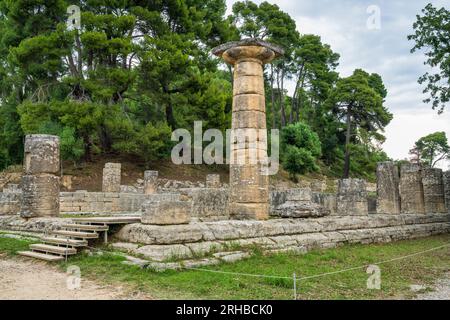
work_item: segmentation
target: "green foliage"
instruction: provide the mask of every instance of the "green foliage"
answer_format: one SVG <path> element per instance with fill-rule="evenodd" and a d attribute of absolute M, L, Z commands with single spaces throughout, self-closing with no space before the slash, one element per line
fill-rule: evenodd
<path fill-rule="evenodd" d="M 408 36 L 408 39 L 416 42 L 411 51 L 412 53 L 418 50 L 425 49 L 425 54 L 428 59 L 424 62 L 437 72 L 427 72 L 417 80 L 420 84 L 427 83 L 423 93 L 429 93 L 430 97 L 423 101 L 427 103 L 432 102 L 432 109 L 438 109 L 439 114 L 443 112 L 446 104 L 450 101 L 450 88 L 449 84 L 450 74 L 450 9 L 443 7 L 439 9 L 434 7 L 430 2 L 422 11 L 423 15 L 417 15 L 417 19 L 413 26 L 415 33 Z"/>
<path fill-rule="evenodd" d="M 450 159 L 450 146 L 445 132 L 436 132 L 423 137 L 416 141 L 414 147 L 410 152 L 411 153 L 416 156 L 416 160 L 430 167 L 434 167 L 440 160 Z"/>
<path fill-rule="evenodd" d="M 310 129 L 310 127 L 303 123 L 300 122 L 288 125 L 282 129 L 281 134 L 282 160 L 283 167 L 289 172 L 292 178 L 295 178 L 296 174 L 302 174 L 313 171 L 317 171 L 318 167 L 316 163 L 318 158 L 321 156 L 321 144 L 318 135 Z"/>

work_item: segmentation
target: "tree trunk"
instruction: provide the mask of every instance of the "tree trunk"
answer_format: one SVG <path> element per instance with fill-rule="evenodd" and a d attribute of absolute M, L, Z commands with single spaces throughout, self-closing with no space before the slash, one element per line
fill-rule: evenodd
<path fill-rule="evenodd" d="M 351 132 L 351 117 L 350 106 L 347 111 L 347 117 L 346 122 L 347 128 L 346 132 L 345 151 L 345 158 L 343 174 L 342 178 L 345 179 L 349 177 L 350 169 L 350 152 L 349 148 Z"/>

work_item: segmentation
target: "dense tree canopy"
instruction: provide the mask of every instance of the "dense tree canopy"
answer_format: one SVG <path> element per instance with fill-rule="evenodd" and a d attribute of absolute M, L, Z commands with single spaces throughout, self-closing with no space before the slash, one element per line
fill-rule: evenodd
<path fill-rule="evenodd" d="M 382 131 L 392 118 L 384 103 L 386 92 L 381 76 L 358 70 L 350 77 L 341 79 L 336 71 L 340 57 L 316 35 L 301 34 L 294 20 L 276 5 L 263 2 L 258 5 L 250 1 L 236 2 L 227 18 L 225 0 L 162 0 L 138 1 L 86 0 L 82 1 L 0 0 L 0 168 L 21 162 L 23 152 L 23 135 L 30 133 L 53 133 L 62 137 L 62 158 L 76 162 L 91 160 L 93 154 L 112 153 L 131 154 L 148 162 L 168 156 L 171 147 L 170 134 L 176 128 L 192 129 L 194 120 L 203 120 L 203 129 L 214 128 L 224 130 L 230 127 L 232 95 L 232 70 L 210 54 L 211 48 L 221 43 L 242 38 L 256 37 L 282 45 L 286 52 L 284 57 L 265 67 L 267 118 L 268 128 L 286 128 L 283 132 L 299 132 L 313 142 L 314 151 L 300 145 L 290 149 L 291 157 L 283 158 L 298 168 L 298 150 L 303 150 L 299 173 L 324 168 L 336 174 L 366 176 L 370 178 L 376 162 L 387 157 L 378 147 L 383 140 Z M 81 25 L 80 29 L 67 27 L 67 7 L 72 4 L 79 5 L 81 12 Z M 290 93 L 285 89 L 288 81 L 294 81 L 295 91 Z"/>
<path fill-rule="evenodd" d="M 421 138 L 416 142 L 412 150 L 411 148 L 410 154 L 412 154 L 414 158 L 413 160 L 417 162 L 433 168 L 440 160 L 450 159 L 450 146 L 447 138 L 445 132 L 435 132 Z"/>

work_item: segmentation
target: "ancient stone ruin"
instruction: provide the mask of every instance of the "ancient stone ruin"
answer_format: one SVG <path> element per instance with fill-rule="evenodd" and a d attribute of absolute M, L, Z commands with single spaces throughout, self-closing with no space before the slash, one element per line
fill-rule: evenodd
<path fill-rule="evenodd" d="M 398 167 L 392 162 L 382 162 L 377 165 L 377 170 L 376 174 L 377 178 L 377 186 L 376 209 L 377 213 L 381 213 L 400 214 L 400 204 L 399 183 L 400 177 Z"/>
<path fill-rule="evenodd" d="M 228 43 L 213 49 L 213 53 L 222 58 L 229 64 L 234 66 L 232 124 L 233 133 L 236 139 L 232 139 L 230 147 L 231 153 L 230 176 L 230 202 L 228 210 L 234 219 L 253 219 L 264 220 L 269 218 L 269 176 L 263 173 L 264 162 L 267 158 L 267 132 L 258 131 L 259 137 L 246 137 L 246 129 L 266 129 L 265 96 L 263 70 L 263 66 L 284 53 L 281 48 L 259 40 L 249 39 L 241 41 Z M 237 142 L 243 136 L 248 139 L 242 145 Z M 258 155 L 258 160 L 253 163 L 250 158 Z M 236 159 L 242 159 L 237 163 L 232 163 Z"/>
<path fill-rule="evenodd" d="M 24 173 L 21 184 L 22 188 L 22 195 L 20 213 L 21 217 L 28 218 L 36 217 L 55 216 L 59 215 L 60 167 L 60 146 L 59 137 L 48 135 L 27 135 L 25 139 L 25 146 Z"/>
<path fill-rule="evenodd" d="M 139 259 L 143 265 L 158 269 L 178 269 L 234 261 L 249 256 L 247 248 L 257 246 L 268 252 L 292 251 L 302 253 L 314 248 L 329 248 L 348 243 L 372 243 L 414 238 L 450 232 L 450 173 L 435 169 L 424 168 L 416 164 L 402 164 L 400 170 L 394 162 L 384 162 L 377 165 L 377 188 L 361 179 L 341 179 L 328 188 L 326 181 L 316 181 L 305 187 L 288 188 L 277 184 L 270 185 L 264 169 L 267 152 L 267 136 L 258 136 L 256 143 L 240 145 L 236 140 L 232 140 L 231 157 L 249 159 L 252 153 L 260 155 L 255 163 L 230 163 L 230 185 L 221 182 L 218 174 L 209 174 L 204 181 L 180 181 L 164 179 L 155 171 L 146 171 L 135 185 L 121 185 L 121 163 L 106 163 L 103 170 L 102 189 L 95 192 L 84 190 L 60 191 L 59 137 L 44 135 L 26 136 L 24 170 L 20 186 L 8 184 L 0 195 L 0 229 L 42 235 L 42 244 L 33 244 L 25 255 L 53 261 L 78 251 L 74 248 L 83 247 L 103 233 L 105 241 L 111 241 L 113 247 Z M 226 44 L 217 48 L 213 52 L 234 66 L 233 129 L 265 129 L 264 92 L 262 66 L 282 53 L 282 49 L 255 39 Z M 70 214 L 70 219 L 59 214 Z"/>

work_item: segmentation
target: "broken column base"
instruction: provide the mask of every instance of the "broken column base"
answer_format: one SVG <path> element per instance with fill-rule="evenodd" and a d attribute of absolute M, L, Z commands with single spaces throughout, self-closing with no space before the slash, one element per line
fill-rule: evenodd
<path fill-rule="evenodd" d="M 26 175 L 22 177 L 22 186 L 23 190 L 21 204 L 20 216 L 25 218 L 59 216 L 59 191 L 60 177 L 50 174 L 42 174 L 40 175 Z"/>

